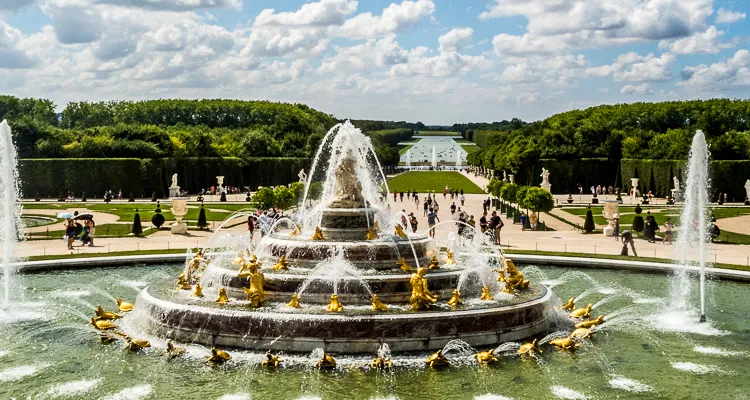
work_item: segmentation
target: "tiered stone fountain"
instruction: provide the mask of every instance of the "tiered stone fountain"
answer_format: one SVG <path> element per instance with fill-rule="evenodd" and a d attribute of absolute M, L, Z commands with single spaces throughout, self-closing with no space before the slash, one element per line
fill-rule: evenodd
<path fill-rule="evenodd" d="M 554 306 L 560 303 L 552 291 L 537 283 L 530 283 L 499 250 L 483 243 L 481 234 L 475 234 L 475 252 L 442 252 L 426 234 L 409 233 L 387 210 L 387 189 L 368 138 L 347 122 L 333 128 L 324 139 L 325 151 L 319 151 L 308 181 L 309 186 L 314 178 L 321 153 L 329 154 L 322 199 L 287 230 L 268 234 L 254 249 L 249 242 L 243 248 L 214 253 L 211 261 L 198 257 L 189 262 L 177 288 L 173 281 L 147 287 L 138 296 L 133 317 L 136 325 L 155 334 L 182 342 L 198 343 L 210 346 L 306 352 L 322 347 L 327 352 L 354 353 L 374 353 L 385 343 L 395 352 L 442 349 L 450 340 L 460 339 L 475 347 L 489 346 L 530 337 L 550 330 L 558 319 Z M 196 297 L 195 284 L 201 285 L 197 292 L 206 296 Z M 484 279 L 470 278 L 484 273 Z"/>

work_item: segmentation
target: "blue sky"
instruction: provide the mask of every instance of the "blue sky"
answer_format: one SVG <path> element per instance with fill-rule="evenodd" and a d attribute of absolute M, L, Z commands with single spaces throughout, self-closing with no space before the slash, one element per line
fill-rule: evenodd
<path fill-rule="evenodd" d="M 747 98 L 750 87 L 750 25 L 747 21 L 747 4 L 740 1 L 710 0 L 435 0 L 370 1 L 340 0 L 299 1 L 219 0 L 0 0 L 0 92 L 19 96 L 52 98 L 60 108 L 70 101 L 170 98 L 231 98 L 302 102 L 339 117 L 419 121 L 431 124 L 509 119 L 515 117 L 533 121 L 561 111 L 605 103 L 675 100 L 718 97 Z"/>

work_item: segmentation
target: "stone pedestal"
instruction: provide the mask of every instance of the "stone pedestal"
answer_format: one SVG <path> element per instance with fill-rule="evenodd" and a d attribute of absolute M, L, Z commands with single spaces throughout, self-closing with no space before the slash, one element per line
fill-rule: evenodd
<path fill-rule="evenodd" d="M 172 234 L 188 234 L 188 229 L 187 225 L 182 222 L 183 217 L 187 214 L 187 198 L 176 198 L 172 200 L 172 204 L 171 213 L 175 216 L 176 222 L 172 224 L 170 230 Z"/>
<path fill-rule="evenodd" d="M 541 188 L 551 193 L 551 184 L 547 183 L 543 183 L 539 186 L 541 186 Z"/>
<path fill-rule="evenodd" d="M 180 187 L 178 186 L 172 186 L 170 187 L 169 188 L 169 198 L 172 199 L 180 197 Z"/>

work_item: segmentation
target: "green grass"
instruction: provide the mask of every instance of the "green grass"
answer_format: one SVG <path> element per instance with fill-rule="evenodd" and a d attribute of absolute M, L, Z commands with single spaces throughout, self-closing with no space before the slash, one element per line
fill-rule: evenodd
<path fill-rule="evenodd" d="M 402 156 L 411 148 L 414 146 L 410 145 L 406 145 L 408 146 L 403 146 L 403 147 L 399 149 L 399 155 Z"/>
<path fill-rule="evenodd" d="M 667 210 L 659 212 L 651 212 L 651 215 L 655 217 L 657 223 L 661 225 L 665 222 L 667 217 L 671 217 L 672 221 L 675 225 L 679 225 L 679 216 L 680 210 L 676 208 Z M 635 207 L 620 207 L 619 209 L 621 226 L 631 226 L 633 219 L 636 215 L 634 211 Z M 599 225 L 604 225 L 608 223 L 602 214 L 603 206 L 592 206 L 591 210 L 594 218 L 594 222 Z M 587 210 L 585 207 L 572 208 L 563 207 L 562 210 L 573 215 L 585 218 Z M 643 208 L 642 216 L 645 218 L 649 209 L 647 208 Z"/>
<path fill-rule="evenodd" d="M 400 143 L 416 143 L 420 141 L 422 139 L 418 138 L 410 138 L 412 139 L 404 140 L 400 141 Z"/>
<path fill-rule="evenodd" d="M 460 136 L 460 133 L 451 131 L 421 131 L 415 134 L 418 136 Z"/>
<path fill-rule="evenodd" d="M 132 224 L 103 224 L 101 225 L 96 225 L 95 238 L 107 237 L 111 238 L 116 237 L 126 237 L 131 236 L 132 228 Z M 29 239 L 57 239 L 62 237 L 65 232 L 63 228 L 54 230 L 30 232 L 28 234 Z M 143 236 L 147 236 L 157 231 L 152 228 L 150 221 L 147 223 L 142 221 Z M 77 240 L 80 236 L 76 238 Z"/>
<path fill-rule="evenodd" d="M 471 153 L 476 152 L 481 150 L 482 149 L 478 146 L 474 145 L 464 145 L 460 146 L 468 153 Z"/>
<path fill-rule="evenodd" d="M 718 219 L 734 217 L 744 215 L 750 214 L 750 207 L 744 207 L 722 208 L 717 208 L 719 207 L 713 209 L 714 216 Z"/>
<path fill-rule="evenodd" d="M 416 190 L 421 193 L 434 190 L 437 193 L 441 193 L 447 184 L 451 188 L 459 190 L 463 189 L 466 194 L 479 194 L 483 193 L 479 187 L 459 172 L 451 171 L 410 171 L 398 175 L 388 181 L 388 184 L 391 191 L 407 191 Z"/>
<path fill-rule="evenodd" d="M 144 226 L 149 225 L 152 217 L 155 213 L 156 203 L 113 203 L 107 204 L 102 202 L 98 203 L 86 202 L 88 203 L 27 203 L 23 205 L 24 210 L 45 209 L 59 210 L 62 212 L 70 208 L 84 208 L 96 212 L 104 212 L 116 215 L 120 217 L 120 221 L 127 222 L 132 222 L 137 209 Z M 205 205 L 206 211 L 206 216 L 208 221 L 222 221 L 233 212 L 245 209 L 255 209 L 255 205 L 251 202 L 246 204 L 211 204 Z M 188 220 L 198 220 L 200 203 L 190 202 L 188 205 L 188 213 L 184 218 Z M 162 213 L 167 221 L 174 221 L 174 217 L 169 211 L 172 205 L 166 204 L 162 204 Z M 212 211 L 213 209 L 218 210 L 225 210 L 228 212 L 220 212 Z"/>
<path fill-rule="evenodd" d="M 81 253 L 58 255 L 36 256 L 31 256 L 26 258 L 27 261 L 41 261 L 48 260 L 67 259 L 90 258 L 95 258 L 117 256 L 153 255 L 162 254 L 186 254 L 186 249 L 163 249 L 161 250 L 124 251 L 120 252 L 96 253 Z"/>

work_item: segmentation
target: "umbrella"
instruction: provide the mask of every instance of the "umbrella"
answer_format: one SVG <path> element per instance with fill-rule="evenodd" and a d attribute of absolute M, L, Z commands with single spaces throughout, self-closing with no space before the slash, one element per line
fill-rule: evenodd
<path fill-rule="evenodd" d="M 68 212 L 63 212 L 65 213 L 59 213 L 57 216 L 57 218 L 61 218 L 68 219 L 73 218 L 73 216 L 72 214 Z"/>
<path fill-rule="evenodd" d="M 90 220 L 94 218 L 93 214 L 89 213 L 82 213 L 73 218 L 76 220 Z"/>

